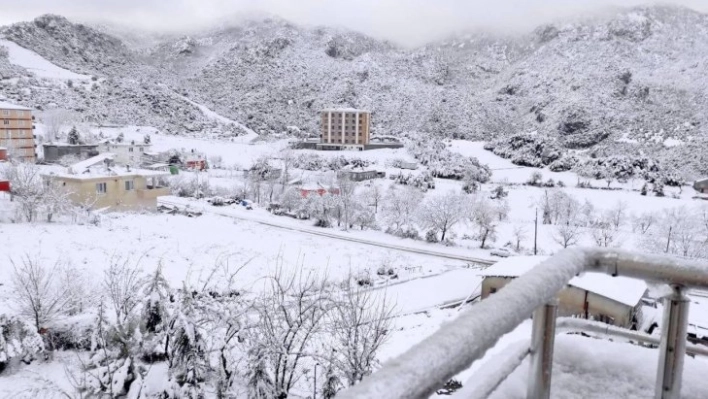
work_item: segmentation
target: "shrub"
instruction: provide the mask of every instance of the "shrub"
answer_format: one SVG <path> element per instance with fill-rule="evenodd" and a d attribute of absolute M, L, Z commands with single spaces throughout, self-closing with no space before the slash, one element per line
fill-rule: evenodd
<path fill-rule="evenodd" d="M 437 231 L 433 230 L 430 230 L 426 232 L 425 238 L 426 242 L 432 243 L 436 243 L 439 242 L 437 235 Z"/>

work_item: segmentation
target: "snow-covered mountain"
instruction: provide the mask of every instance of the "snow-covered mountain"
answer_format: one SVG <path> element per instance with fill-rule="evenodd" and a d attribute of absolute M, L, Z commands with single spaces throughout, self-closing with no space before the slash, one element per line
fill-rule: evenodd
<path fill-rule="evenodd" d="M 330 28 L 304 28 L 276 18 L 253 19 L 179 37 L 150 35 L 145 41 L 156 45 L 136 47 L 139 33 L 110 29 L 96 29 L 49 15 L 1 29 L 0 35 L 72 72 L 93 76 L 91 85 L 45 84 L 0 54 L 0 95 L 40 109 L 52 103 L 73 108 L 95 121 L 150 124 L 176 133 L 226 129 L 193 104 L 201 104 L 223 116 L 242 123 L 261 134 L 287 131 L 291 125 L 311 134 L 316 132 L 317 109 L 339 105 L 366 108 L 374 111 L 374 132 L 398 135 L 430 134 L 468 138 L 498 138 L 522 132 L 535 132 L 567 149 L 593 148 L 604 152 L 637 152 L 660 147 L 665 140 L 699 146 L 706 135 L 706 75 L 708 65 L 708 16 L 685 8 L 658 6 L 619 10 L 609 15 L 543 26 L 528 34 L 507 37 L 485 33 L 459 35 L 415 49 L 407 49 L 354 32 Z M 237 133 L 244 129 L 231 127 Z"/>

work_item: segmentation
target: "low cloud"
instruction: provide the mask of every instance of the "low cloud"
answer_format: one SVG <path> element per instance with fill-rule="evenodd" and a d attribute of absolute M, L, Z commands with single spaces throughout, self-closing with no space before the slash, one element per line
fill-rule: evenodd
<path fill-rule="evenodd" d="M 273 14 L 300 24 L 344 27 L 406 45 L 417 45 L 460 31 L 480 29 L 508 32 L 527 31 L 543 23 L 574 16 L 581 16 L 605 10 L 612 7 L 628 7 L 648 3 L 639 0 L 478 0 L 273 0 L 77 0 L 0 0 L 0 25 L 31 19 L 45 13 L 59 14 L 74 20 L 86 22 L 108 22 L 150 30 L 178 32 L 208 27 L 229 20 L 224 16 L 250 14 L 256 12 Z M 660 3 L 686 6 L 699 11 L 708 12 L 708 2 L 704 0 L 673 0 Z"/>

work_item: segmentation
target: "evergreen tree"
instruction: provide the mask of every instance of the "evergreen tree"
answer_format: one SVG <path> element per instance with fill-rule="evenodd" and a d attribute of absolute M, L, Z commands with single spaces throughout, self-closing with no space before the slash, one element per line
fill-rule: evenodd
<path fill-rule="evenodd" d="M 182 293 L 179 306 L 175 310 L 170 322 L 169 337 L 171 343 L 169 371 L 170 380 L 177 397 L 188 399 L 204 399 L 204 383 L 208 365 L 205 338 L 196 320 L 197 314 L 193 297 L 189 291 L 185 289 Z"/>
<path fill-rule="evenodd" d="M 149 134 L 145 134 L 143 140 L 145 145 L 146 144 L 151 144 L 151 138 Z"/>
<path fill-rule="evenodd" d="M 247 375 L 248 399 L 269 399 L 275 397 L 275 389 L 273 381 L 268 371 L 266 363 L 266 355 L 262 348 L 252 348 L 249 352 L 248 356 L 249 360 L 248 365 Z"/>
<path fill-rule="evenodd" d="M 643 196 L 646 196 L 648 189 L 646 181 L 641 188 L 640 194 Z"/>
<path fill-rule="evenodd" d="M 80 144 L 80 136 L 76 127 L 74 125 L 68 134 L 68 143 L 72 145 L 76 145 Z"/>
<path fill-rule="evenodd" d="M 116 142 L 118 143 L 122 143 L 124 140 L 124 134 L 121 132 L 116 138 Z"/>
<path fill-rule="evenodd" d="M 145 361 L 149 363 L 166 360 L 168 355 L 169 340 L 167 334 L 169 318 L 169 309 L 170 287 L 162 272 L 162 265 L 160 264 L 153 275 L 147 279 L 143 291 L 145 298 L 142 314 L 142 321 L 141 330 L 143 334 L 143 338 L 141 352 L 141 358 Z"/>

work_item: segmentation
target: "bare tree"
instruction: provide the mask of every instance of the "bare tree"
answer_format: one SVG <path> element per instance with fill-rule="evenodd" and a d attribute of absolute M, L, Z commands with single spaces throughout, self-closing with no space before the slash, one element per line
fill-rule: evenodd
<path fill-rule="evenodd" d="M 37 165 L 28 163 L 19 163 L 17 164 L 6 165 L 3 169 L 3 174 L 6 179 L 10 181 L 11 189 L 11 198 L 18 200 L 22 214 L 29 223 L 36 220 L 38 212 L 43 200 L 44 188 L 40 174 L 40 170 Z"/>
<path fill-rule="evenodd" d="M 374 213 L 377 215 L 379 206 L 382 200 L 383 200 L 384 194 L 380 187 L 376 183 L 372 183 L 370 187 L 365 191 L 365 196 L 368 205 L 374 207 Z"/>
<path fill-rule="evenodd" d="M 405 227 L 411 227 L 415 216 L 423 198 L 423 193 L 416 189 L 408 186 L 401 188 L 391 186 L 385 196 L 382 210 L 386 223 L 390 226 L 394 226 L 394 229 L 398 231 Z"/>
<path fill-rule="evenodd" d="M 576 224 L 569 221 L 569 222 L 560 224 L 555 226 L 552 236 L 555 242 L 562 246 L 563 248 L 567 248 L 570 246 L 576 245 L 581 234 L 581 230 Z"/>
<path fill-rule="evenodd" d="M 39 257 L 35 257 L 25 254 L 18 264 L 12 259 L 9 259 L 14 271 L 12 275 L 14 299 L 20 313 L 33 319 L 35 325 L 38 330 L 54 319 L 58 315 L 64 311 L 70 297 L 70 293 L 67 286 L 60 284 L 63 265 L 58 262 L 49 268 L 45 267 Z"/>
<path fill-rule="evenodd" d="M 619 200 L 615 205 L 610 211 L 610 216 L 611 222 L 615 230 L 619 230 L 621 226 L 625 223 L 627 216 L 627 202 Z"/>
<path fill-rule="evenodd" d="M 419 215 L 421 226 L 441 232 L 441 241 L 445 241 L 446 233 L 458 223 L 466 218 L 470 208 L 468 196 L 460 193 L 450 192 L 446 194 L 434 196 L 429 198 L 422 204 Z M 490 216 L 494 218 L 493 210 L 490 206 Z"/>
<path fill-rule="evenodd" d="M 480 241 L 480 248 L 484 248 L 487 241 L 496 241 L 496 237 L 497 219 L 496 215 L 497 211 L 491 201 L 484 197 L 482 197 L 474 203 L 471 220 L 477 227 L 478 231 L 477 237 Z"/>
<path fill-rule="evenodd" d="M 110 299 L 116 318 L 116 323 L 120 325 L 127 321 L 134 311 L 140 302 L 140 290 L 143 276 L 140 264 L 142 256 L 138 257 L 135 261 L 128 257 L 124 257 L 114 254 L 108 259 L 108 268 L 104 271 L 103 289 L 106 296 Z"/>
<path fill-rule="evenodd" d="M 70 125 L 77 118 L 69 111 L 64 109 L 56 108 L 44 112 L 40 117 L 47 129 L 48 136 L 47 138 L 50 142 L 57 140 L 61 134 L 62 129 L 66 126 Z"/>
<path fill-rule="evenodd" d="M 515 239 L 515 248 L 517 252 L 520 251 L 521 245 L 520 245 L 522 240 L 526 238 L 527 231 L 524 225 L 516 225 L 513 230 L 513 235 Z"/>
<path fill-rule="evenodd" d="M 324 319 L 330 305 L 329 295 L 324 292 L 325 280 L 300 271 L 287 277 L 279 267 L 274 276 L 269 279 L 268 292 L 264 293 L 256 306 L 259 316 L 259 321 L 252 334 L 252 349 L 260 353 L 259 359 L 264 359 L 273 375 L 272 383 L 278 396 L 285 397 L 305 372 L 300 364 L 307 356 L 313 339 L 322 328 Z"/>
<path fill-rule="evenodd" d="M 42 200 L 41 210 L 43 210 L 47 218 L 47 222 L 52 222 L 53 217 L 56 215 L 66 214 L 70 212 L 73 207 L 73 203 L 71 199 L 71 192 L 53 182 L 48 181 L 45 185 Z"/>
<path fill-rule="evenodd" d="M 347 176 L 338 179 L 338 187 L 340 191 L 339 198 L 339 202 L 342 208 L 342 213 L 344 217 L 345 226 L 345 230 L 348 230 L 351 224 L 355 210 L 356 210 L 358 198 L 355 194 L 357 186 L 357 183 L 353 181 Z"/>
<path fill-rule="evenodd" d="M 332 314 L 332 334 L 334 338 L 333 348 L 336 354 L 332 360 L 335 366 L 345 377 L 349 386 L 355 385 L 372 372 L 375 365 L 377 352 L 385 341 L 392 326 L 391 321 L 393 314 L 393 309 L 388 303 L 384 294 L 378 296 L 354 283 L 344 294 L 342 299 L 336 300 Z"/>
<path fill-rule="evenodd" d="M 654 226 L 657 220 L 655 214 L 652 212 L 645 212 L 633 218 L 633 232 L 638 232 L 644 235 Z"/>
<path fill-rule="evenodd" d="M 601 218 L 596 222 L 594 223 L 592 231 L 592 236 L 596 244 L 601 247 L 611 247 L 617 238 L 618 231 L 614 227 L 611 213 L 605 212 Z"/>

